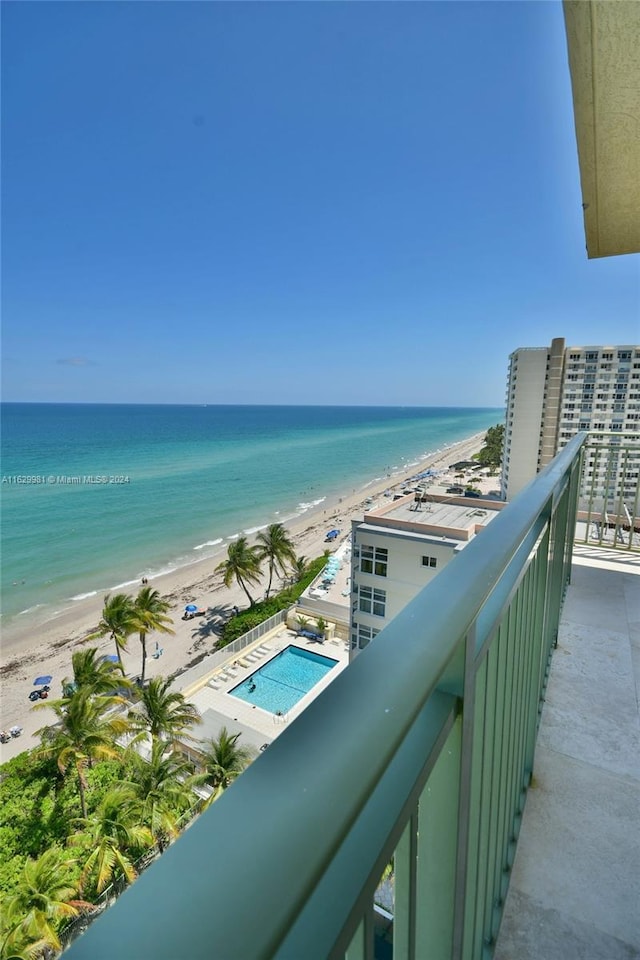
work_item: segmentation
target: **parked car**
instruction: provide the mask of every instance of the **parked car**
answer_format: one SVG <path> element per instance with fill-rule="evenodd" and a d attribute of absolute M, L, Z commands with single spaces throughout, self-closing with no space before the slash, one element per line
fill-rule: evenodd
<path fill-rule="evenodd" d="M 480 492 L 473 490 L 467 490 L 464 492 L 464 496 L 468 498 L 482 498 L 482 494 Z"/>
<path fill-rule="evenodd" d="M 447 488 L 446 492 L 449 494 L 462 494 L 464 491 L 463 487 L 458 485 L 454 485 Z"/>

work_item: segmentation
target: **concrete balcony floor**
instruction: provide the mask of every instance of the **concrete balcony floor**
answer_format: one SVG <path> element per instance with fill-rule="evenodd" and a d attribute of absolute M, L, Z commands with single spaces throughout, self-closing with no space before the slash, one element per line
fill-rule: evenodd
<path fill-rule="evenodd" d="M 563 609 L 558 645 L 554 653 L 536 752 L 533 781 L 528 794 L 511 882 L 494 960 L 629 960 L 640 957 L 640 730 L 638 707 L 640 684 L 640 557 L 576 546 L 573 559 L 572 578 Z"/>

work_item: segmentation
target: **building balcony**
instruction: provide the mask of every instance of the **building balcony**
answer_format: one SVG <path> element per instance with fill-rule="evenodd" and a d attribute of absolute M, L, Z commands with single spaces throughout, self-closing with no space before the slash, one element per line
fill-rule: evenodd
<path fill-rule="evenodd" d="M 640 951 L 638 920 L 638 717 L 636 680 L 640 625 L 638 563 L 633 537 L 605 552 L 588 541 L 573 550 L 584 435 L 577 437 L 369 645 L 203 816 L 69 949 L 70 958 L 219 958 L 223 960 L 413 958 L 428 960 L 630 959 Z"/>
<path fill-rule="evenodd" d="M 574 548 L 571 583 L 566 596 L 541 719 L 533 776 L 494 960 L 579 960 L 626 960 L 640 955 L 640 833 L 638 827 L 640 804 L 640 747 L 637 694 L 640 688 L 640 557 L 578 545 Z"/>

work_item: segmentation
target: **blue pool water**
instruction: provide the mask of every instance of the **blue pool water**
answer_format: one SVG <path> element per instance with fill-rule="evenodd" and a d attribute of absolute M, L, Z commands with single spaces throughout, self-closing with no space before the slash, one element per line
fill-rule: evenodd
<path fill-rule="evenodd" d="M 231 695 L 275 714 L 279 711 L 284 714 L 294 706 L 323 677 L 336 665 L 338 661 L 294 646 L 290 646 L 230 691 Z"/>

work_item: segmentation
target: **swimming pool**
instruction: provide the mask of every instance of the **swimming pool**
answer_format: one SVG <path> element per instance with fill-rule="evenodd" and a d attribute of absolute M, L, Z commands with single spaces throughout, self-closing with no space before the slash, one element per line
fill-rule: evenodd
<path fill-rule="evenodd" d="M 285 714 L 308 692 L 336 665 L 338 661 L 295 646 L 290 645 L 242 682 L 229 691 L 230 695 L 275 714 L 279 712 Z"/>

